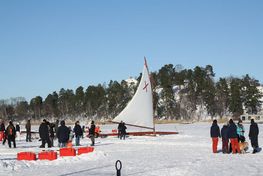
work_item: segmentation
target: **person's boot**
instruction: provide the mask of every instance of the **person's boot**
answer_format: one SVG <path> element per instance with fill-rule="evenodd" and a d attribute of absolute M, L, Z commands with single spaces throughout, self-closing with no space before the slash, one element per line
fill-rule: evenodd
<path fill-rule="evenodd" d="M 255 154 L 257 151 L 255 148 L 252 153 Z"/>

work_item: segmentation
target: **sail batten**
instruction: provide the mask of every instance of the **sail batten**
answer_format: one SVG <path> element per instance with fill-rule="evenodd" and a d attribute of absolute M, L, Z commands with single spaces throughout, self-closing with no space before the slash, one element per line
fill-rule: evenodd
<path fill-rule="evenodd" d="M 133 126 L 136 126 L 144 128 L 154 129 L 153 116 L 153 106 L 152 93 L 152 89 L 146 60 L 145 58 L 145 63 L 143 68 L 142 77 L 136 92 L 132 99 L 120 114 L 115 118 L 112 121 L 117 123 L 122 121 Z"/>

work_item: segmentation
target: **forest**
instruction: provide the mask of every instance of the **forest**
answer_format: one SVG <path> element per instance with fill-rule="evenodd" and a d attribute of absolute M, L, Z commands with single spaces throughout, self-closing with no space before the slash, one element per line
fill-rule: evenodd
<path fill-rule="evenodd" d="M 156 119 L 164 119 L 187 120 L 195 119 L 200 120 L 205 116 L 211 118 L 222 118 L 228 116 L 239 117 L 242 113 L 255 114 L 261 111 L 261 103 L 262 94 L 258 88 L 260 85 L 259 81 L 251 77 L 247 74 L 239 78 L 235 77 L 216 78 L 212 65 L 208 65 L 204 67 L 197 66 L 193 69 L 184 69 L 182 65 L 167 64 L 157 71 L 150 73 L 153 91 L 153 105 Z M 137 85 L 140 80 L 141 74 L 138 74 L 137 81 L 129 83 L 124 80 L 119 82 L 111 80 L 108 84 L 89 85 L 87 88 L 80 86 L 75 90 L 65 88 L 52 92 L 45 97 L 36 96 L 29 101 L 22 97 L 11 98 L 7 100 L 0 100 L 0 119 L 13 120 L 52 118 L 58 118 L 62 119 L 69 118 L 73 119 L 78 118 L 85 118 L 98 120 L 114 118 L 125 107 L 136 91 Z"/>

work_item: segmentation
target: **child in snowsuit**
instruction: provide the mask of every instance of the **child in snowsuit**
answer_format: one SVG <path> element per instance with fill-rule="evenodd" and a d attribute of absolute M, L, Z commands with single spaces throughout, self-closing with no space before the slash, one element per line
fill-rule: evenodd
<path fill-rule="evenodd" d="M 218 127 L 217 120 L 214 120 L 210 129 L 210 135 L 212 139 L 212 145 L 213 153 L 217 153 L 218 139 L 220 136 L 221 138 L 220 132 L 219 125 Z"/>
<path fill-rule="evenodd" d="M 245 142 L 245 135 L 244 137 L 245 130 L 243 124 L 242 126 L 242 121 L 240 118 L 237 125 L 237 129 L 238 141 L 242 143 Z"/>

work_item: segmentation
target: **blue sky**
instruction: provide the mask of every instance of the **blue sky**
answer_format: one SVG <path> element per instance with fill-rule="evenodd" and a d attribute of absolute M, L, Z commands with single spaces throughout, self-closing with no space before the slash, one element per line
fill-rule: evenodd
<path fill-rule="evenodd" d="M 23 1 L 16 0 L 12 1 L 0 1 L 0 99 L 21 96 L 26 97 L 28 101 L 33 97 L 39 95 L 45 98 L 48 94 L 63 88 L 75 89 L 80 85 L 86 87 L 90 85 L 128 78 L 130 76 L 138 76 L 143 66 L 143 56 L 147 57 L 151 72 L 159 69 L 165 64 L 180 64 L 187 68 L 192 68 L 197 65 L 202 66 L 209 64 L 213 65 L 217 78 L 231 75 L 236 76 L 241 76 L 247 73 L 263 82 L 263 1 L 225 0 L 191 0 L 134 0 L 130 1 L 116 0 L 98 0 L 94 1 L 84 0 L 73 1 L 69 0 L 43 1 L 27 0 Z"/>

